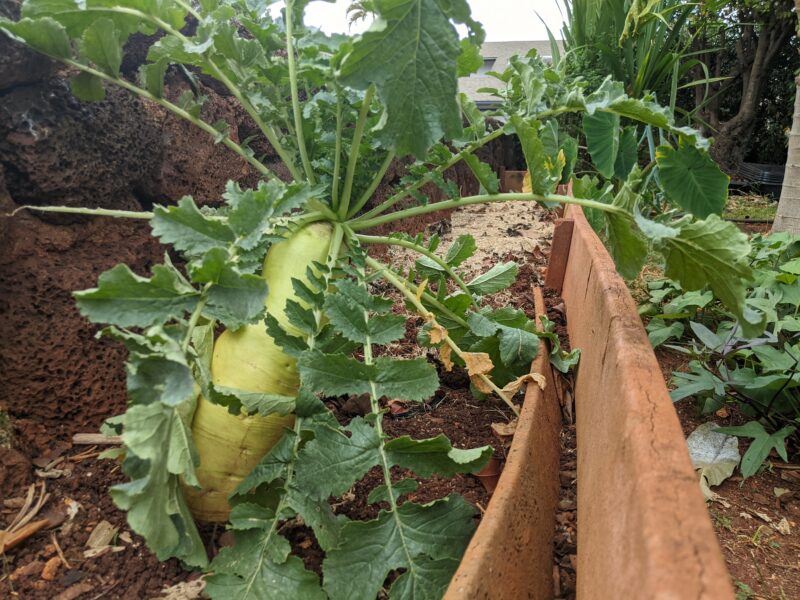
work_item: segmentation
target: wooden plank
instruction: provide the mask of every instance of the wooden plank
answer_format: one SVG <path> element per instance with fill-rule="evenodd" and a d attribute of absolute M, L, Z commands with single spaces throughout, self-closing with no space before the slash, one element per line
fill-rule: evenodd
<path fill-rule="evenodd" d="M 574 224 L 573 219 L 558 219 L 555 224 L 549 262 L 546 272 L 545 283 L 545 287 L 555 289 L 560 293 L 562 289 L 569 256 Z"/>

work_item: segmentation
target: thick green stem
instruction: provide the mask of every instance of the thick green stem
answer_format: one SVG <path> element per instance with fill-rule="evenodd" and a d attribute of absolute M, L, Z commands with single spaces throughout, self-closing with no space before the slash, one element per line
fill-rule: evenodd
<path fill-rule="evenodd" d="M 470 299 L 472 305 L 477 309 L 479 307 L 466 284 L 460 276 L 454 271 L 450 265 L 434 253 L 424 247 L 404 239 L 394 238 L 379 236 L 356 235 L 356 237 L 361 243 L 383 245 L 393 245 L 409 249 L 419 253 L 427 257 L 432 260 L 443 269 L 456 284 Z"/>
<path fill-rule="evenodd" d="M 220 136 L 220 132 L 209 124 L 195 117 L 189 113 L 166 99 L 157 97 L 146 90 L 135 85 L 124 79 L 110 76 L 98 70 L 70 59 L 62 59 L 64 63 L 77 69 L 124 88 L 146 99 L 158 104 L 174 114 L 198 127 L 216 139 Z M 226 135 L 220 142 L 233 151 L 254 167 L 258 172 L 270 179 L 275 179 L 276 175 L 241 146 Z"/>
<path fill-rule="evenodd" d="M 433 180 L 433 174 L 441 174 L 462 160 L 466 156 L 493 140 L 504 134 L 503 128 L 496 130 L 479 140 L 471 144 L 456 154 L 449 160 L 432 171 L 432 174 L 426 174 L 413 184 L 400 190 L 382 203 L 365 214 L 364 218 L 371 218 L 382 214 L 398 202 L 407 197 L 412 193 Z"/>
<path fill-rule="evenodd" d="M 287 0 L 285 10 L 285 20 L 287 55 L 291 97 L 295 129 L 301 161 L 308 181 L 312 186 L 316 182 L 313 170 L 310 162 L 303 131 L 302 113 L 299 100 L 296 58 L 294 50 L 293 23 L 294 0 Z"/>
<path fill-rule="evenodd" d="M 365 94 L 359 114 L 354 133 L 348 163 L 343 192 L 338 212 L 342 219 L 346 218 L 349 210 L 349 206 L 352 193 L 353 182 L 358 159 L 360 146 L 375 91 L 374 85 L 370 85 Z"/>
<path fill-rule="evenodd" d="M 119 218 L 123 218 L 147 220 L 152 219 L 154 215 L 152 212 L 143 212 L 106 209 L 98 208 L 94 209 L 62 206 L 35 206 L 25 205 L 17 208 L 11 212 L 1 216 L 12 217 L 22 210 L 29 210 L 41 212 L 45 212 L 67 214 L 73 214 L 93 216 L 103 216 Z"/>
<path fill-rule="evenodd" d="M 350 218 L 357 214 L 369 200 L 382 181 L 393 160 L 395 159 L 396 155 L 394 151 L 389 151 L 380 168 L 369 187 L 362 195 L 354 206 L 348 211 L 347 218 Z"/>
<path fill-rule="evenodd" d="M 422 303 L 412 291 L 406 286 L 404 282 L 389 269 L 374 259 L 367 257 L 366 264 L 376 271 L 391 284 L 402 293 L 405 297 L 416 309 L 419 314 L 427 321 L 436 324 L 436 320 L 434 315 L 428 311 Z M 511 408 L 518 417 L 520 413 L 519 409 L 493 381 L 486 374 L 478 374 L 478 377 Z M 447 344 L 456 355 L 466 362 L 465 357 L 465 352 L 451 339 L 449 335 L 445 335 L 443 342 Z"/>
<path fill-rule="evenodd" d="M 622 214 L 626 214 L 625 209 L 593 200 L 589 200 L 554 194 L 542 195 L 530 193 L 505 193 L 491 195 L 491 194 L 472 196 L 459 199 L 439 202 L 422 206 L 418 206 L 373 218 L 365 218 L 366 215 L 347 223 L 352 230 L 357 231 L 407 218 L 470 205 L 499 202 L 520 201 L 531 201 L 540 203 L 551 202 L 556 202 L 564 204 L 573 204 L 608 212 Z"/>
<path fill-rule="evenodd" d="M 342 140 L 343 121 L 342 110 L 341 97 L 338 92 L 337 95 L 336 124 L 334 167 L 332 180 L 331 199 L 331 205 L 334 210 L 338 210 L 339 204 L 339 189 L 341 164 Z"/>

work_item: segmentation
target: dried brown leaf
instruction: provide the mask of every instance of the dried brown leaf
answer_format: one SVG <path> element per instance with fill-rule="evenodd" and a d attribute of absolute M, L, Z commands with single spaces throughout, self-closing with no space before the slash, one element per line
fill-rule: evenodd
<path fill-rule="evenodd" d="M 491 427 L 495 434 L 501 437 L 511 437 L 515 434 L 516 428 L 518 424 L 518 420 L 516 418 L 511 421 L 507 423 L 498 422 L 496 423 L 492 423 Z"/>

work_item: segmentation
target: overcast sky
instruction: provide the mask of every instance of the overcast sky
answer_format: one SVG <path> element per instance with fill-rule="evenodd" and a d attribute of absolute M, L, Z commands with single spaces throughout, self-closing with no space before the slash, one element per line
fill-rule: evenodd
<path fill-rule="evenodd" d="M 536 13 L 538 12 L 553 32 L 558 38 L 562 20 L 556 0 L 469 0 L 473 17 L 485 26 L 488 41 L 547 40 L 546 30 Z M 321 1 L 313 1 L 306 10 L 306 22 L 310 25 L 318 26 L 328 33 L 348 31 L 348 22 L 346 16 L 346 10 L 352 0 L 337 0 L 335 4 Z M 361 24 L 353 27 L 350 31 L 355 33 L 364 29 L 367 25 Z"/>

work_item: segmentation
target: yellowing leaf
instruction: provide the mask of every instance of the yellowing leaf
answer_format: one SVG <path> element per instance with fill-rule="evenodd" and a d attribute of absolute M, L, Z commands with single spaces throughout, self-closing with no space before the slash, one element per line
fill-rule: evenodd
<path fill-rule="evenodd" d="M 468 372 L 471 377 L 475 375 L 487 374 L 491 372 L 494 367 L 489 354 L 484 352 L 466 352 L 461 355 L 461 358 L 465 361 Z"/>
<path fill-rule="evenodd" d="M 451 356 L 452 354 L 452 350 L 450 346 L 444 343 L 439 349 L 439 353 L 440 359 L 446 371 L 448 372 L 452 371 L 453 365 Z"/>
<path fill-rule="evenodd" d="M 472 384 L 481 392 L 485 394 L 490 394 L 494 391 L 485 378 L 480 375 L 471 375 L 470 378 Z"/>
<path fill-rule="evenodd" d="M 515 434 L 516 428 L 518 424 L 518 420 L 519 419 L 515 418 L 507 423 L 492 423 L 491 427 L 495 434 L 501 437 L 511 437 Z"/>
<path fill-rule="evenodd" d="M 434 321 L 431 324 L 430 332 L 429 333 L 431 343 L 435 344 L 439 344 L 445 341 L 448 334 L 447 329 L 443 327 Z"/>
<path fill-rule="evenodd" d="M 543 375 L 536 373 L 529 373 L 519 377 L 505 385 L 501 390 L 505 393 L 512 396 L 518 392 L 524 384 L 532 381 L 537 383 L 541 390 L 544 390 L 546 385 L 546 380 Z"/>
<path fill-rule="evenodd" d="M 422 297 L 424 293 L 428 283 L 428 279 L 425 279 L 425 280 L 421 282 L 416 291 L 416 298 L 418 302 L 421 302 Z"/>
<path fill-rule="evenodd" d="M 526 171 L 523 179 L 522 192 L 525 193 L 531 193 L 532 191 L 531 176 L 529 171 Z"/>

